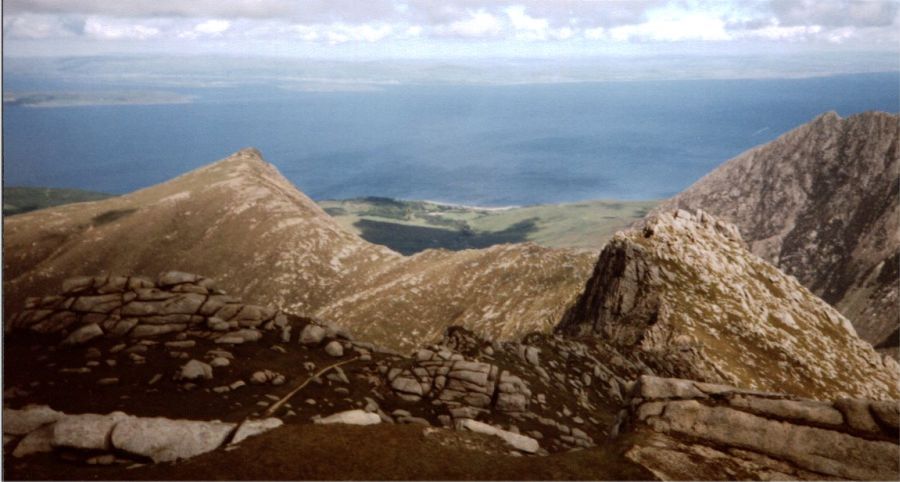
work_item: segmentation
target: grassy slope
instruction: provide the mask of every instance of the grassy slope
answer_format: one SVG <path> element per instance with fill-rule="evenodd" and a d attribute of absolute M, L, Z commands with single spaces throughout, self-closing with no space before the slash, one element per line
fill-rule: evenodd
<path fill-rule="evenodd" d="M 490 238 L 499 238 L 501 242 L 518 242 L 531 241 L 544 246 L 599 250 L 614 233 L 641 218 L 657 201 L 587 201 L 569 204 L 543 205 L 502 209 L 486 209 L 449 206 L 417 201 L 398 201 L 379 198 L 366 198 L 336 201 L 323 201 L 318 203 L 344 227 L 373 242 L 395 247 L 385 240 L 403 233 L 414 233 L 417 228 L 424 237 L 422 249 L 436 247 L 459 249 L 452 244 L 434 245 L 448 239 L 447 243 L 459 242 L 460 235 L 467 237 L 470 245 L 462 247 L 482 247 L 486 244 L 493 244 Z M 415 247 L 405 241 L 399 244 L 401 253 Z"/>
<path fill-rule="evenodd" d="M 60 205 L 79 202 L 94 201 L 112 197 L 112 195 L 96 192 L 70 189 L 25 187 L 3 187 L 3 216 L 13 215 Z"/>

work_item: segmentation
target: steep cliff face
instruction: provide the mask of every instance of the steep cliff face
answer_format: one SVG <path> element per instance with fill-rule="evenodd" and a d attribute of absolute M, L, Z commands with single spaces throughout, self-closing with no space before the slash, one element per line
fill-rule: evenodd
<path fill-rule="evenodd" d="M 880 354 L 858 337 L 847 319 L 792 278 L 746 250 L 736 227 L 701 212 L 676 211 L 651 217 L 643 228 L 618 233 L 603 251 L 583 295 L 567 313 L 557 330 L 568 335 L 599 337 L 646 362 L 658 374 L 823 399 L 842 397 L 898 398 L 897 382 L 900 372 L 895 361 Z"/>
<path fill-rule="evenodd" d="M 513 338 L 535 330 L 549 331 L 575 297 L 588 276 L 593 260 L 590 254 L 525 245 L 506 245 L 460 252 L 427 251 L 408 258 L 368 242 L 341 228 L 331 217 L 297 189 L 253 149 L 247 149 L 167 182 L 120 197 L 42 210 L 4 219 L 4 307 L 10 314 L 22 310 L 26 297 L 53 294 L 65 278 L 81 275 L 155 276 L 169 270 L 197 273 L 215 279 L 230 294 L 258 301 L 291 313 L 322 317 L 348 327 L 370 340 L 399 350 L 438 338 L 449 324 L 461 324 L 489 337 Z"/>
<path fill-rule="evenodd" d="M 900 254 L 900 116 L 872 111 L 842 119 L 833 112 L 823 115 L 767 144 L 751 150 L 727 162 L 675 197 L 661 204 L 654 212 L 665 212 L 674 209 L 702 209 L 738 226 L 752 251 L 795 277 L 814 293 L 837 308 L 852 321 L 861 337 L 875 344 L 895 346 L 900 342 L 896 335 L 898 320 L 898 275 Z"/>

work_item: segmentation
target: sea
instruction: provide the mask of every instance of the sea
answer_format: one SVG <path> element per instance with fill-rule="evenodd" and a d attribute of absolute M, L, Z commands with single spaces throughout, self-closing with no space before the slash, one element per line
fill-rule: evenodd
<path fill-rule="evenodd" d="M 302 191 L 316 200 L 374 196 L 486 206 L 527 205 L 597 199 L 641 200 L 666 198 L 682 190 L 720 164 L 750 148 L 763 144 L 829 110 L 845 116 L 869 110 L 900 111 L 900 72 L 795 79 L 640 81 L 512 85 L 394 85 L 368 91 L 303 92 L 262 85 L 184 90 L 194 101 L 180 104 L 31 107 L 5 102 L 3 112 L 3 186 L 65 187 L 120 194 L 159 183 L 248 147 L 255 147 Z"/>

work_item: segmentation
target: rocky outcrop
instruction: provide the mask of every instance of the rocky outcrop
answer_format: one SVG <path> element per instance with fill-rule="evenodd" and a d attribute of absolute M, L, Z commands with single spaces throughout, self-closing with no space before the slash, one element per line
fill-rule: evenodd
<path fill-rule="evenodd" d="M 149 459 L 158 463 L 190 458 L 216 449 L 230 441 L 237 443 L 251 436 L 263 433 L 281 425 L 279 419 L 247 420 L 240 424 L 211 421 L 175 420 L 159 417 L 134 417 L 118 411 L 106 415 L 94 414 L 66 414 L 54 411 L 45 406 L 29 406 L 20 410 L 4 409 L 4 436 L 24 436 L 16 444 L 12 455 L 17 458 L 36 453 L 50 452 L 54 450 L 73 449 L 95 453 L 100 451 L 109 453 L 111 463 L 118 460 L 112 452 L 117 451 L 139 460 Z M 43 420 L 47 423 L 35 426 L 35 420 Z M 119 463 L 127 463 L 127 459 L 118 459 Z"/>
<path fill-rule="evenodd" d="M 255 305 L 243 304 L 238 300 L 213 287 L 213 281 L 197 275 L 179 272 L 163 272 L 155 283 L 143 277 L 105 276 L 71 278 L 64 281 L 61 294 L 26 300 L 26 309 L 10 316 L 6 329 L 27 329 L 36 333 L 66 335 L 62 345 L 82 345 L 99 336 L 126 338 L 144 338 L 189 330 L 205 332 L 219 343 L 232 345 L 260 339 L 259 329 L 283 329 L 287 322 L 286 316 L 275 309 Z M 200 362 L 195 360 L 187 365 L 182 375 L 187 378 L 208 377 Z"/>
<path fill-rule="evenodd" d="M 479 408 L 492 407 L 502 411 L 526 411 L 532 394 L 527 384 L 520 378 L 492 364 L 465 360 L 461 354 L 442 349 L 436 352 L 428 349 L 420 349 L 415 356 L 415 364 L 409 368 L 394 368 L 388 371 L 386 375 L 391 387 L 401 398 L 411 401 L 418 401 L 426 397 L 437 403 L 452 406 L 469 406 Z"/>
<path fill-rule="evenodd" d="M 440 343 L 422 348 L 408 358 L 387 358 L 377 364 L 382 386 L 373 396 L 399 406 L 430 407 L 425 418 L 442 427 L 457 428 L 485 427 L 468 421 L 479 422 L 495 429 L 523 435 L 538 441 L 537 453 L 542 455 L 578 448 L 592 447 L 609 434 L 608 430 L 617 413 L 631 379 L 651 369 L 639 361 L 630 359 L 609 345 L 597 340 L 573 340 L 562 336 L 534 333 L 517 342 L 489 341 L 462 327 L 449 328 Z M 402 424 L 414 418 L 402 412 L 390 414 Z"/>
<path fill-rule="evenodd" d="M 900 398 L 897 385 L 900 369 L 894 360 L 879 354 L 867 343 L 857 337 L 849 321 L 791 277 L 746 250 L 737 228 L 702 212 L 675 211 L 651 217 L 643 228 L 618 233 L 603 251 L 583 295 L 557 328 L 560 332 L 576 336 L 601 336 L 624 352 L 634 353 L 657 374 L 817 398 L 861 397 L 879 399 Z"/>
<path fill-rule="evenodd" d="M 680 379 L 669 379 L 644 376 L 638 381 L 617 430 L 627 442 L 626 457 L 643 466 L 663 480 L 789 480 L 794 479 L 897 480 L 900 476 L 900 450 L 897 419 L 900 412 L 900 401 L 842 400 L 831 402 L 803 399 L 782 394 L 753 391 Z"/>
<path fill-rule="evenodd" d="M 765 145 L 750 150 L 727 162 L 672 199 L 661 204 L 653 212 L 666 212 L 678 208 L 691 210 L 702 209 L 738 226 L 751 251 L 796 277 L 805 286 L 841 311 L 854 325 L 859 335 L 874 345 L 897 347 L 900 341 L 897 335 L 900 282 L 900 146 L 900 116 L 871 111 L 842 119 L 831 111 Z"/>

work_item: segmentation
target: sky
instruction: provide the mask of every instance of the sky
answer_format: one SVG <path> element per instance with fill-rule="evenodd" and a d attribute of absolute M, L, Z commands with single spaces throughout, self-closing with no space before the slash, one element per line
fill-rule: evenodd
<path fill-rule="evenodd" d="M 280 56 L 323 59 L 541 58 L 686 54 L 701 55 L 789 54 L 875 52 L 896 53 L 900 60 L 900 0 L 523 0 L 517 1 L 447 0 L 3 0 L 3 55 L 11 57 L 122 54 L 218 54 L 240 56 Z"/>

